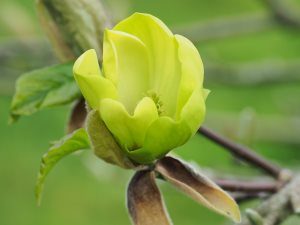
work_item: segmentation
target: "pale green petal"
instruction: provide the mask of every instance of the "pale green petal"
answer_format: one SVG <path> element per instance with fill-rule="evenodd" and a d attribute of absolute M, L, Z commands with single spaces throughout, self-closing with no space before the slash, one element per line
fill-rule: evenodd
<path fill-rule="evenodd" d="M 154 91 L 161 98 L 166 115 L 173 116 L 175 113 L 177 102 L 178 87 L 180 80 L 180 64 L 177 55 L 177 45 L 174 36 L 164 23 L 157 18 L 148 14 L 136 13 L 117 24 L 114 30 L 122 31 L 135 36 L 141 40 L 146 46 L 149 52 L 150 72 L 150 91 Z"/>
<path fill-rule="evenodd" d="M 93 108 L 98 108 L 101 99 L 106 98 L 117 98 L 117 93 L 115 88 L 111 81 L 106 79 L 102 77 L 98 62 L 97 56 L 95 50 L 91 49 L 82 54 L 76 61 L 73 68 L 74 77 L 83 95 L 87 101 L 89 105 Z"/>
<path fill-rule="evenodd" d="M 99 67 L 97 55 L 95 50 L 94 49 L 90 49 L 81 55 L 76 61 L 73 67 L 73 73 L 76 74 L 87 75 L 101 75 L 101 72 Z"/>
<path fill-rule="evenodd" d="M 105 76 L 113 81 L 117 87 L 119 99 L 130 113 L 132 113 L 139 100 L 146 95 L 149 85 L 149 70 L 148 53 L 144 44 L 137 38 L 132 35 L 123 32 L 106 30 L 104 41 L 104 47 L 103 68 Z"/>
<path fill-rule="evenodd" d="M 179 117 L 182 109 L 192 94 L 194 90 L 198 88 L 198 89 L 202 88 L 204 73 L 203 64 L 200 56 L 195 46 L 186 38 L 180 35 L 175 35 L 176 40 L 178 44 L 178 56 L 181 63 L 181 72 L 182 74 L 178 96 L 178 100 L 176 114 L 177 119 Z"/>
<path fill-rule="evenodd" d="M 129 115 L 124 106 L 120 102 L 110 99 L 105 99 L 101 101 L 100 108 L 100 113 L 103 120 L 108 128 L 116 138 L 121 146 L 125 149 L 132 150 L 141 147 L 144 141 L 146 131 L 151 123 L 158 118 L 157 108 L 152 99 L 148 97 L 144 97 L 138 104 L 136 108 L 133 116 Z"/>
<path fill-rule="evenodd" d="M 205 100 L 209 92 L 198 89 L 196 89 L 191 96 L 184 107 L 183 108 L 180 116 L 180 120 L 185 123 L 190 127 L 192 135 L 198 130 L 201 124 L 204 120 L 206 108 L 205 104 Z"/>
<path fill-rule="evenodd" d="M 88 103 L 91 108 L 95 109 L 99 108 L 100 103 L 101 99 L 108 98 L 116 99 L 117 97 L 117 92 L 115 87 L 110 80 L 104 78 L 99 75 L 90 75 L 86 76 L 79 74 L 74 74 L 75 78 L 76 81 L 84 97 Z"/>
<path fill-rule="evenodd" d="M 143 164 L 147 164 L 152 162 L 157 159 L 162 157 L 166 154 L 171 150 L 187 142 L 191 135 L 190 127 L 184 122 L 176 122 L 172 119 L 168 117 L 160 117 L 159 119 L 152 123 L 147 132 L 146 135 L 143 147 L 134 151 L 128 152 L 130 158 L 136 162 Z"/>

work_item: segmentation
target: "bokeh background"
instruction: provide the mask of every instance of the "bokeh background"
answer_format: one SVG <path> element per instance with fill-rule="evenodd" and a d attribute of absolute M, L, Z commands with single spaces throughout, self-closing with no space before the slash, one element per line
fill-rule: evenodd
<path fill-rule="evenodd" d="M 208 110 L 206 125 L 239 142 L 251 146 L 258 152 L 281 165 L 295 170 L 299 169 L 300 151 L 300 25 L 274 16 L 273 8 L 263 0 L 184 0 L 107 0 L 108 5 L 112 8 L 116 19 L 121 19 L 135 11 L 151 13 L 160 18 L 175 32 L 187 35 L 195 42 L 203 59 L 206 71 L 205 86 L 212 90 L 207 102 Z M 41 207 L 36 207 L 33 190 L 41 156 L 49 148 L 49 142 L 59 139 L 64 134 L 66 121 L 70 107 L 63 107 L 45 110 L 28 117 L 21 118 L 17 123 L 9 126 L 7 122 L 11 98 L 13 94 L 15 78 L 26 71 L 57 63 L 38 21 L 33 0 L 0 0 L 0 168 L 0 225 L 65 225 L 100 224 L 130 225 L 125 206 L 125 189 L 132 172 L 124 171 L 97 160 L 90 152 L 76 154 L 62 160 L 48 177 Z M 221 148 L 202 137 L 196 135 L 189 143 L 174 152 L 179 155 L 198 164 L 203 170 L 232 177 L 241 176 L 245 178 L 261 175 L 259 171 L 235 160 Z M 165 183 L 160 183 L 170 214 L 176 225 L 213 225 L 230 224 L 226 219 L 209 211 L 186 197 Z M 300 15 L 300 0 L 285 0 L 287 15 Z M 294 225 L 300 223 L 298 218 L 290 218 L 285 224 Z M 256 205 L 255 200 L 242 206 Z"/>

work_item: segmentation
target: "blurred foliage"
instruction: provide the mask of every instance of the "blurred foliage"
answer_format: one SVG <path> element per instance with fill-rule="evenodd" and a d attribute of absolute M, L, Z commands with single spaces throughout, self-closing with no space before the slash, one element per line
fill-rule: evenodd
<path fill-rule="evenodd" d="M 7 125 L 10 101 L 11 87 L 17 75 L 26 71 L 53 64 L 55 60 L 44 40 L 45 39 L 38 22 L 33 0 L 20 0 L 16 1 L 2 0 L 0 4 L 0 55 L 1 59 L 0 74 L 0 106 L 1 162 L 0 167 L 1 187 L 0 224 L 12 225 L 19 224 L 25 225 L 50 224 L 60 225 L 69 224 L 77 225 L 88 224 L 114 224 L 123 225 L 130 224 L 125 207 L 125 188 L 131 173 L 106 164 L 98 160 L 88 152 L 82 153 L 84 157 L 71 156 L 58 165 L 49 177 L 43 203 L 40 208 L 36 207 L 34 196 L 34 185 L 41 157 L 48 147 L 48 140 L 56 140 L 64 134 L 64 125 L 68 115 L 69 107 L 63 107 L 44 111 L 27 118 L 23 118 L 16 124 L 12 126 Z M 291 168 L 299 168 L 300 154 L 299 138 L 295 135 L 296 141 L 258 138 L 254 128 L 242 122 L 244 109 L 251 109 L 257 118 L 269 118 L 268 130 L 264 131 L 271 137 L 275 130 L 280 130 L 288 135 L 290 131 L 290 125 L 284 126 L 277 119 L 295 118 L 295 126 L 299 123 L 300 111 L 299 99 L 300 91 L 300 82 L 285 80 L 280 82 L 251 85 L 239 85 L 221 84 L 207 77 L 206 86 L 213 91 L 208 99 L 208 115 L 207 124 L 213 126 L 229 137 L 241 142 L 246 142 L 267 157 Z M 278 23 L 278 25 L 266 28 L 259 32 L 254 32 L 243 35 L 235 35 L 227 38 L 203 41 L 197 44 L 205 65 L 209 62 L 215 62 L 221 65 L 240 65 L 240 63 L 260 63 L 266 60 L 280 60 L 287 62 L 300 59 L 300 29 Z M 163 20 L 172 27 L 198 22 L 205 23 L 211 20 L 260 13 L 267 15 L 272 13 L 261 0 L 229 0 L 225 1 L 219 0 L 204 1 L 192 0 L 180 1 L 176 0 L 125 0 L 120 4 L 120 0 L 107 0 L 108 4 L 114 6 L 115 18 L 121 18 L 135 11 L 152 13 Z M 188 160 L 196 161 L 203 168 L 209 167 L 220 173 L 248 176 L 258 175 L 260 171 L 255 171 L 235 160 L 219 147 L 197 135 L 185 146 L 175 152 Z M 204 225 L 226 224 L 225 220 L 198 205 L 164 183 L 159 183 L 162 187 L 168 208 L 175 224 L 195 225 L 200 223 Z M 240 129 L 254 130 L 247 135 L 253 135 L 254 138 L 236 135 Z M 300 222 L 296 218 L 292 218 L 284 224 L 294 225 Z M 34 48 L 23 48 L 17 46 L 27 46 L 28 40 L 32 41 Z M 300 0 L 287 0 L 295 5 L 300 8 Z M 219 118 L 218 114 L 222 116 L 220 121 L 225 120 L 230 122 L 213 123 Z M 12 45 L 11 51 L 7 51 L 8 42 Z M 237 119 L 231 122 L 228 114 Z M 300 72 L 295 71 L 295 76 L 300 76 Z M 42 57 L 41 52 L 45 52 L 46 57 Z M 21 53 L 27 57 L 20 57 Z"/>

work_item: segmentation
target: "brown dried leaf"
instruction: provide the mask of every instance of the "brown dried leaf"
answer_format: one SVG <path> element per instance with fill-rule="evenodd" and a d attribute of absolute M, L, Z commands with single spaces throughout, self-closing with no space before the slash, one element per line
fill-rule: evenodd
<path fill-rule="evenodd" d="M 165 157 L 157 162 L 155 170 L 166 180 L 192 198 L 196 201 L 202 204 L 210 209 L 215 211 L 234 220 L 236 222 L 240 222 L 241 218 L 239 208 L 235 201 L 224 191 L 209 179 L 201 174 L 195 172 L 191 167 L 175 158 L 169 157 Z"/>
<path fill-rule="evenodd" d="M 155 182 L 155 175 L 153 171 L 146 170 L 144 171 L 139 171 L 134 175 L 129 184 L 127 194 L 127 206 L 133 222 L 136 225 L 172 225 L 167 212 L 165 209 L 162 197 L 158 188 Z"/>
<path fill-rule="evenodd" d="M 85 119 L 87 115 L 87 112 L 85 106 L 85 100 L 81 97 L 77 103 L 76 101 L 76 103 L 72 109 L 70 117 L 68 124 L 68 133 L 71 133 L 76 130 L 83 127 L 84 125 Z"/>

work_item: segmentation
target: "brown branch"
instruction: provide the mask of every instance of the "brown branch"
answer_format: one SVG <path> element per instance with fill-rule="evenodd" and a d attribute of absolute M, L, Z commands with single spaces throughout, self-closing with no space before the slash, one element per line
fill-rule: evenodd
<path fill-rule="evenodd" d="M 219 135 L 204 127 L 202 127 L 197 131 L 201 134 L 219 145 L 223 147 L 236 157 L 249 163 L 256 166 L 272 176 L 277 179 L 281 178 L 281 173 L 282 169 L 276 165 L 273 164 L 256 153 L 250 149 L 241 145 L 235 143 Z"/>
<path fill-rule="evenodd" d="M 256 214 L 260 216 L 262 221 L 264 225 L 277 225 L 279 224 L 295 213 L 297 213 L 297 208 L 293 207 L 292 201 L 296 196 L 299 197 L 300 193 L 296 193 L 299 189 L 300 183 L 300 177 L 298 175 L 292 179 L 290 183 L 283 187 L 279 192 L 275 194 L 271 197 L 260 204 L 255 210 Z M 245 219 L 242 225 L 253 225 L 252 221 Z"/>
<path fill-rule="evenodd" d="M 261 192 L 257 193 L 247 193 L 239 192 L 237 193 L 229 193 L 235 200 L 238 204 L 241 204 L 245 202 L 257 199 L 264 199 L 270 196 L 270 193 Z"/>
<path fill-rule="evenodd" d="M 223 189 L 227 191 L 234 192 L 242 192 L 251 193 L 264 192 L 273 193 L 277 191 L 279 186 L 279 185 L 274 182 L 263 182 L 249 181 L 245 181 L 229 180 L 221 179 L 219 180 L 215 180 L 216 184 L 218 185 Z"/>

